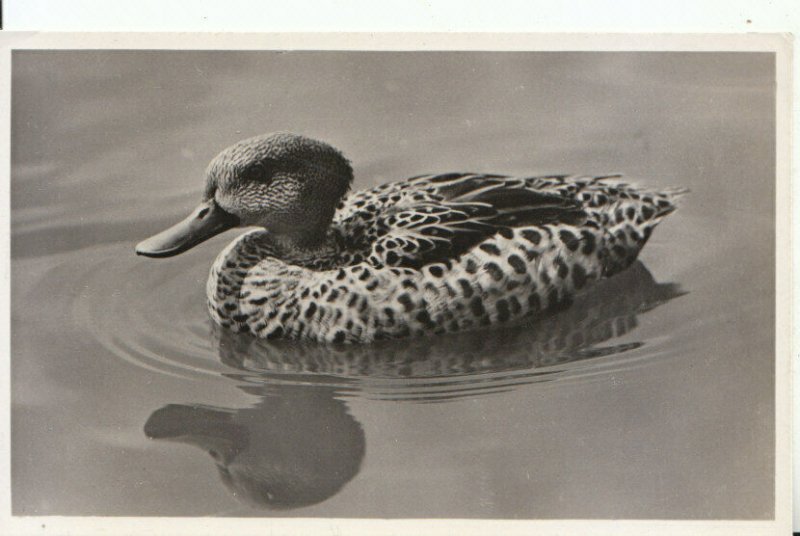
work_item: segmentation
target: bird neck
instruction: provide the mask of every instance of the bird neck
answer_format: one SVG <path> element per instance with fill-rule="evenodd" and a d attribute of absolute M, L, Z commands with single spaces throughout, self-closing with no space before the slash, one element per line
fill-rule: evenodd
<path fill-rule="evenodd" d="M 328 228 L 314 233 L 271 235 L 271 241 L 275 247 L 280 258 L 293 264 L 306 265 L 314 265 L 334 256 L 339 252 L 340 246 L 333 233 Z"/>

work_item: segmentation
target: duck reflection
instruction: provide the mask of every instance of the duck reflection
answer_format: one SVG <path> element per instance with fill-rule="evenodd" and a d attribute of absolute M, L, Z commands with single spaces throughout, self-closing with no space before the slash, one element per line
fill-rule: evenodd
<path fill-rule="evenodd" d="M 335 397 L 334 389 L 324 386 L 283 385 L 270 386 L 248 385 L 240 388 L 261 398 L 253 407 L 237 409 L 216 408 L 208 406 L 170 404 L 154 412 L 145 424 L 144 431 L 149 438 L 174 440 L 201 448 L 210 454 L 217 466 L 221 479 L 234 496 L 254 506 L 281 509 L 297 508 L 318 503 L 332 496 L 357 474 L 365 452 L 365 438 L 361 425 L 348 413 L 346 405 Z"/>
<path fill-rule="evenodd" d="M 683 294 L 676 284 L 657 284 L 644 266 L 638 262 L 622 274 L 602 282 L 576 298 L 574 303 L 540 320 L 500 329 L 357 346 L 273 343 L 220 330 L 213 331 L 221 361 L 241 371 L 228 376 L 240 382 L 239 388 L 259 399 L 253 407 L 233 409 L 196 405 L 170 404 L 154 412 L 145 425 L 145 433 L 149 438 L 179 441 L 208 451 L 216 464 L 222 480 L 236 497 L 260 508 L 287 509 L 313 505 L 333 496 L 358 473 L 365 450 L 365 434 L 341 398 L 343 388 L 358 391 L 359 383 L 371 378 L 394 380 L 394 386 L 415 385 L 411 399 L 421 400 L 431 396 L 430 390 L 420 390 L 414 380 L 436 378 L 431 384 L 447 399 L 459 397 L 459 390 L 451 387 L 470 378 L 485 378 L 484 387 L 461 390 L 462 396 L 475 396 L 492 391 L 491 384 L 509 373 L 548 370 L 554 366 L 623 353 L 641 346 L 640 341 L 607 344 L 611 339 L 627 334 L 637 326 L 637 316 Z"/>

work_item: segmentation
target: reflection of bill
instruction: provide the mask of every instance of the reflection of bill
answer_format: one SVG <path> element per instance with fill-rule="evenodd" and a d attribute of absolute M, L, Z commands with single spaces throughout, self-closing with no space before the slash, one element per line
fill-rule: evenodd
<path fill-rule="evenodd" d="M 675 284 L 657 284 L 644 266 L 638 262 L 621 274 L 597 284 L 570 304 L 537 321 L 506 328 L 352 346 L 290 343 L 273 343 L 223 330 L 216 331 L 220 360 L 246 372 L 231 375 L 249 383 L 239 388 L 260 398 L 255 407 L 231 409 L 171 404 L 152 413 L 144 428 L 148 438 L 175 440 L 200 447 L 212 454 L 224 483 L 235 496 L 260 507 L 284 509 L 313 505 L 333 496 L 358 473 L 365 450 L 365 435 L 359 423 L 348 413 L 345 403 L 335 397 L 344 378 L 392 378 L 400 385 L 414 385 L 411 399 L 477 396 L 483 392 L 473 384 L 460 391 L 459 380 L 468 383 L 478 375 L 486 375 L 486 393 L 503 373 L 512 373 L 617 354 L 642 346 L 637 342 L 602 345 L 611 339 L 628 333 L 637 326 L 637 316 L 682 294 Z M 437 378 L 431 385 L 435 393 L 412 382 L 421 378 Z M 331 383 L 325 380 L 332 375 L 339 377 Z"/>
<path fill-rule="evenodd" d="M 328 345 L 266 341 L 215 329 L 220 359 L 227 365 L 255 372 L 331 374 L 348 377 L 418 378 L 447 377 L 459 374 L 524 370 L 611 355 L 639 347 L 642 343 L 632 342 L 608 346 L 600 346 L 611 339 L 628 333 L 637 326 L 637 316 L 683 294 L 676 284 L 657 284 L 642 262 L 636 262 L 629 269 L 614 277 L 595 284 L 569 304 L 565 303 L 539 318 L 507 327 L 395 341 L 376 342 L 368 345 Z"/>
<path fill-rule="evenodd" d="M 255 506 L 277 509 L 289 509 L 318 503 L 334 495 L 358 473 L 365 449 L 365 441 L 363 429 L 348 412 L 344 403 L 334 397 L 332 389 L 322 386 L 271 385 L 267 387 L 243 386 L 244 390 L 261 397 L 256 406 L 235 410 L 205 406 L 170 404 L 154 412 L 145 425 L 145 433 L 149 438 L 173 440 L 193 445 L 209 452 L 216 464 L 222 479 L 233 495 Z"/>

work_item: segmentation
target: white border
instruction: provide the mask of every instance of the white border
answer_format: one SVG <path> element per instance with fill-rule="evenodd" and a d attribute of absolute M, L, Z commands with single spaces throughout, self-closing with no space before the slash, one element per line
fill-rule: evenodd
<path fill-rule="evenodd" d="M 402 0 L 259 0 L 194 0 L 189 4 L 179 1 L 139 0 L 135 2 L 116 0 L 5 0 L 4 29 L 16 31 L 93 31 L 300 32 L 340 31 L 354 32 L 434 32 L 438 31 L 501 32 L 783 32 L 798 28 L 800 16 L 796 0 L 703 0 L 692 2 L 676 2 L 672 0 L 431 0 L 420 1 Z"/>
<path fill-rule="evenodd" d="M 787 534 L 791 526 L 790 332 L 791 252 L 787 245 L 792 243 L 790 223 L 791 123 L 791 39 L 784 35 L 501 34 L 236 34 L 64 34 L 0 33 L 0 98 L 2 102 L 0 113 L 0 143 L 6 150 L 0 151 L 1 177 L 8 185 L 10 165 L 10 50 L 15 49 L 172 49 L 239 50 L 243 49 L 432 50 L 569 50 L 646 51 L 669 50 L 718 51 L 772 51 L 776 53 L 778 85 L 777 106 L 777 157 L 776 293 L 778 300 L 776 323 L 776 520 L 762 522 L 692 521 L 517 521 L 310 519 L 119 518 L 11 517 L 9 488 L 0 489 L 0 532 L 8 534 L 225 534 L 256 531 L 274 534 L 321 533 L 342 534 L 419 534 L 441 532 L 456 534 L 529 534 L 534 530 L 539 534 L 618 534 L 624 532 L 635 534 Z M 9 475 L 9 359 L 5 358 L 0 384 L 6 409 L 0 418 L 0 474 Z M 9 284 L 9 209 L 0 212 L 0 248 L 3 257 L 0 273 L 7 289 Z M 0 317 L 0 336 L 4 356 L 9 356 L 9 304 L 6 298 Z M 4 206 L 9 207 L 8 191 L 6 187 L 2 192 Z"/>

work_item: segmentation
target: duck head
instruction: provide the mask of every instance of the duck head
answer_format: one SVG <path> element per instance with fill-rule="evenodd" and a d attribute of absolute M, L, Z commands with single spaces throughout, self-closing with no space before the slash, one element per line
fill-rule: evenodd
<path fill-rule="evenodd" d="M 291 133 L 274 133 L 243 140 L 224 150 L 213 159 L 206 170 L 206 183 L 201 202 L 186 219 L 137 245 L 135 253 L 151 257 L 166 257 L 179 254 L 218 234 L 234 227 L 258 226 L 267 229 L 277 240 L 301 247 L 311 247 L 323 240 L 338 203 L 350 187 L 353 175 L 351 166 L 338 150 L 325 143 Z"/>

